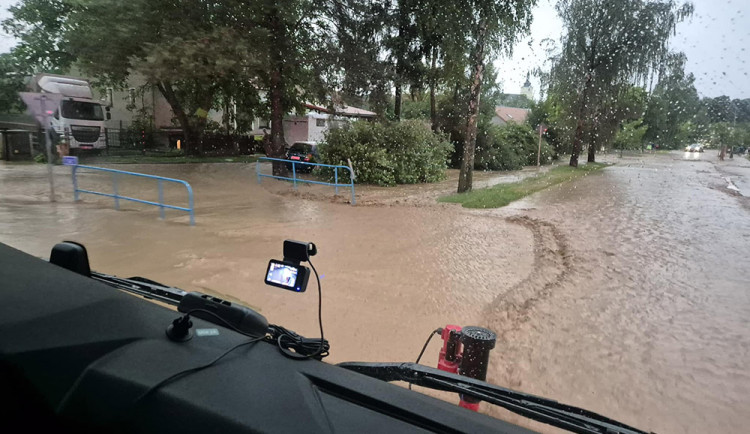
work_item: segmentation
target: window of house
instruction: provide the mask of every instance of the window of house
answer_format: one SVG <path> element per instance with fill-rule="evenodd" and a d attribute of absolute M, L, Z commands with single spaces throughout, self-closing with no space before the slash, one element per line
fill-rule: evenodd
<path fill-rule="evenodd" d="M 316 119 L 316 126 L 319 127 L 325 127 L 325 119 Z"/>

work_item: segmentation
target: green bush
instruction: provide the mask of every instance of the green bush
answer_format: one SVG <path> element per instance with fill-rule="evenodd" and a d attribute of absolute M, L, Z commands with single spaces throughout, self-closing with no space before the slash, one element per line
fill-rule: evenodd
<path fill-rule="evenodd" d="M 512 123 L 499 127 L 493 125 L 478 134 L 475 155 L 475 170 L 517 170 L 527 165 L 536 165 L 538 149 L 538 137 L 532 129 L 525 125 Z M 541 164 L 549 164 L 554 157 L 554 150 L 546 141 L 542 141 L 541 152 Z"/>
<path fill-rule="evenodd" d="M 45 153 L 41 152 L 34 155 L 33 160 L 37 163 L 42 163 L 46 164 L 47 162 L 47 158 Z"/>
<path fill-rule="evenodd" d="M 356 182 L 388 186 L 399 184 L 410 184 L 424 182 L 434 182 L 444 179 L 448 155 L 452 147 L 442 135 L 434 134 L 424 122 L 407 120 L 402 122 L 386 123 L 356 122 L 346 127 L 329 130 L 324 141 L 319 145 L 318 152 L 324 164 L 347 165 L 347 159 L 351 159 L 356 175 Z M 332 178 L 332 170 L 319 170 L 320 175 Z"/>

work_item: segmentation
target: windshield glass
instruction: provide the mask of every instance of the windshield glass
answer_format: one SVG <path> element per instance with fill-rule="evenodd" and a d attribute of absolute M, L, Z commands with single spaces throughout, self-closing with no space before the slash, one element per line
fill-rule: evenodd
<path fill-rule="evenodd" d="M 270 259 L 284 260 L 283 240 L 314 242 L 319 252 L 311 261 L 320 274 L 323 328 L 332 348 L 325 362 L 364 361 L 414 362 L 431 331 L 451 325 L 484 327 L 498 336 L 485 365 L 487 382 L 585 408 L 647 431 L 670 433 L 744 432 L 750 424 L 750 165 L 750 2 L 746 0 L 423 0 L 219 1 L 197 0 L 1 0 L 6 37 L 0 39 L 0 241 L 43 258 L 61 238 L 86 244 L 95 271 L 126 277 L 140 276 L 190 291 L 197 291 L 256 308 L 270 321 L 310 338 L 319 337 L 316 275 L 309 273 L 309 291 L 297 293 L 261 283 Z M 60 115 L 70 119 L 106 120 L 106 127 L 54 121 L 50 156 L 35 119 L 18 94 L 33 88 L 42 73 L 91 82 L 94 103 L 63 100 Z M 448 369 L 440 336 L 434 336 L 419 363 Z M 541 431 L 546 429 L 484 403 L 478 411 Z M 73 154 L 84 167 L 74 176 L 60 163 Z M 428 392 L 416 384 L 413 389 L 456 403 L 457 395 Z"/>
<path fill-rule="evenodd" d="M 63 118 L 81 120 L 92 120 L 99 121 L 104 120 L 103 110 L 100 104 L 86 102 L 63 100 L 61 113 Z"/>

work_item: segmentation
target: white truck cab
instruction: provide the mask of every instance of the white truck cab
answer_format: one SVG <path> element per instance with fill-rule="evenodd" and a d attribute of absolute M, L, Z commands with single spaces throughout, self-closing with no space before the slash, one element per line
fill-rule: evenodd
<path fill-rule="evenodd" d="M 50 118 L 50 127 L 64 140 L 69 144 L 71 149 L 104 149 L 106 144 L 104 124 L 105 119 L 109 119 L 109 108 L 94 100 L 89 82 L 81 79 L 51 74 L 39 74 L 33 79 L 38 92 L 57 94 L 63 96 Z"/>

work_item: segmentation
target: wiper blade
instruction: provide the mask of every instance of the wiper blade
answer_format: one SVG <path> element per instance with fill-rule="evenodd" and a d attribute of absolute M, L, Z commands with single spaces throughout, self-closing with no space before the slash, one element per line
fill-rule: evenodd
<path fill-rule="evenodd" d="M 449 373 L 433 368 L 413 363 L 380 363 L 347 362 L 338 364 L 338 366 L 385 381 L 403 381 L 432 389 L 459 393 L 480 399 L 531 419 L 576 433 L 587 434 L 648 434 L 648 433 L 590 411 L 557 402 L 553 400 L 511 390 L 467 377 Z"/>
<path fill-rule="evenodd" d="M 178 288 L 167 286 L 151 280 L 140 277 L 122 278 L 92 271 L 90 276 L 94 279 L 115 287 L 147 298 L 152 299 L 172 305 L 177 306 L 180 302 L 187 292 Z"/>

